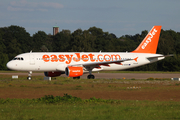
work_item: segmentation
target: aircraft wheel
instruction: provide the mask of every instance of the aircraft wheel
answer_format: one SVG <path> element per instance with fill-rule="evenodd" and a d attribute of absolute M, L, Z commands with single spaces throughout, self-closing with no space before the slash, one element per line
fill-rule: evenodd
<path fill-rule="evenodd" d="M 94 79 L 96 77 L 93 75 L 88 75 L 87 78 L 90 79 Z"/>
<path fill-rule="evenodd" d="M 29 76 L 28 75 L 27 80 L 31 80 L 31 77 Z"/>

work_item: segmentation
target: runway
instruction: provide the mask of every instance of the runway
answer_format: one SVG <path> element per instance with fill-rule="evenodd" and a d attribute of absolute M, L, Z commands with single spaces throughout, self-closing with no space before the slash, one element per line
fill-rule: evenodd
<path fill-rule="evenodd" d="M 96 77 L 94 78 L 109 79 L 115 78 L 118 79 L 141 79 L 156 78 L 180 78 L 180 74 L 176 73 L 94 73 L 92 74 Z M 16 73 L 8 72 L 10 73 L 5 73 L 1 72 L 0 75 L 13 75 L 24 76 L 28 76 L 28 73 L 22 72 L 21 74 L 20 72 Z M 38 76 L 43 76 L 44 78 L 44 73 L 33 73 L 32 76 L 32 78 Z M 86 79 L 88 74 L 85 74 L 81 76 L 81 78 Z M 68 77 L 64 74 L 60 76 L 66 77 Z"/>

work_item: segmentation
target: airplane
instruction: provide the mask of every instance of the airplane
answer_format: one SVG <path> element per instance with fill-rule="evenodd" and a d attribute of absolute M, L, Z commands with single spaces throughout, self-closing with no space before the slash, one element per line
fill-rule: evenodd
<path fill-rule="evenodd" d="M 134 51 L 130 52 L 75 52 L 35 52 L 25 53 L 18 55 L 10 61 L 7 64 L 7 68 L 12 69 L 10 70 L 24 71 L 28 71 L 29 73 L 27 79 L 31 80 L 32 71 L 43 71 L 46 77 L 56 77 L 62 75 L 60 74 L 65 74 L 69 77 L 73 77 L 75 79 L 79 79 L 84 73 L 88 73 L 90 74 L 86 77 L 89 79 L 95 79 L 95 76 L 91 73 L 94 72 L 105 70 L 123 70 L 140 66 L 158 61 L 163 59 L 166 57 L 171 56 L 173 55 L 167 55 L 165 56 L 161 54 L 156 54 L 159 38 L 161 30 L 161 26 L 153 26 L 153 27 L 147 35 L 140 44 Z"/>

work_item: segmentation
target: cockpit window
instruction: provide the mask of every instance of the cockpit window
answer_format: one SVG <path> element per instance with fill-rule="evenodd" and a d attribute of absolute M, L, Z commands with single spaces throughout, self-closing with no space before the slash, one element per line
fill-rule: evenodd
<path fill-rule="evenodd" d="M 12 60 L 16 60 L 17 58 L 16 57 Z"/>
<path fill-rule="evenodd" d="M 17 57 L 13 58 L 13 60 L 24 60 L 24 58 L 20 57 Z"/>

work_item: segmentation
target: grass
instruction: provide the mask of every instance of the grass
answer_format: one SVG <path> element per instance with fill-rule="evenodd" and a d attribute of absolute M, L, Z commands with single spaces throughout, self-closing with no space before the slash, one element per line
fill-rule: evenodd
<path fill-rule="evenodd" d="M 169 119 L 180 119 L 180 113 L 179 115 L 180 109 L 179 110 L 180 104 L 180 102 L 164 101 L 141 101 L 135 100 L 137 101 L 127 100 L 106 100 L 100 99 L 93 98 L 89 99 L 73 101 L 70 99 L 54 103 L 50 103 L 48 104 L 45 102 L 38 101 L 33 99 L 12 99 L 10 100 L 6 99 L 7 102 L 3 103 L 1 99 L 0 110 L 0 119 L 3 120 L 21 119 L 22 120 L 41 120 L 39 119 L 47 120 L 52 119 L 75 120 L 80 119 L 85 120 L 91 120 L 98 119 L 107 120 L 111 119 L 114 120 L 120 119 L 124 120 L 131 119 L 145 120 L 143 119 L 149 120 L 156 119 L 160 120 Z"/>

